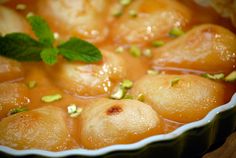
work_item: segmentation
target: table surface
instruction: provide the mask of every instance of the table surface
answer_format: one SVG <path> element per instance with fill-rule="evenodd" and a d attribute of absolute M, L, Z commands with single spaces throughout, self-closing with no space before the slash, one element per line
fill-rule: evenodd
<path fill-rule="evenodd" d="M 235 132 L 229 136 L 224 144 L 220 147 L 204 155 L 202 158 L 236 158 L 236 132 Z"/>

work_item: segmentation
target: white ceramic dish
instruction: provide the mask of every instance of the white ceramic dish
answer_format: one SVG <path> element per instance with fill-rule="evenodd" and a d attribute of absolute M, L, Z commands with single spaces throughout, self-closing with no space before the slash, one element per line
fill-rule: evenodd
<path fill-rule="evenodd" d="M 41 150 L 32 149 L 28 150 L 17 150 L 4 146 L 0 146 L 0 152 L 5 155 L 10 156 L 28 156 L 32 157 L 33 155 L 37 156 L 48 157 L 66 157 L 70 156 L 85 157 L 97 157 L 101 156 L 118 157 L 116 156 L 131 157 L 135 156 L 137 157 L 154 156 L 158 155 L 158 158 L 162 157 L 171 156 L 182 158 L 191 156 L 192 157 L 203 154 L 213 144 L 218 140 L 224 139 L 235 129 L 236 125 L 236 92 L 227 104 L 226 104 L 214 109 L 206 116 L 201 120 L 187 124 L 177 129 L 170 133 L 153 136 L 142 140 L 136 143 L 124 145 L 114 145 L 103 148 L 96 150 L 79 149 L 69 150 L 57 152 L 53 152 Z M 200 149 L 202 150 L 195 150 Z"/>

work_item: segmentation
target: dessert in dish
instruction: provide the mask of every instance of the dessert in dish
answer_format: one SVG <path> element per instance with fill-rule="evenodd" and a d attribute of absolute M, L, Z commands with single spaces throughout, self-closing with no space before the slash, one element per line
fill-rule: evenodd
<path fill-rule="evenodd" d="M 169 133 L 186 124 L 203 119 L 212 110 L 228 102 L 236 90 L 235 84 L 236 76 L 236 31 L 230 23 L 221 18 L 210 8 L 201 8 L 188 1 L 162 0 L 117 0 L 111 1 L 99 0 L 93 1 L 77 0 L 37 0 L 32 3 L 25 0 L 13 0 L 0 5 L 0 56 L 0 145 L 18 149 L 40 149 L 52 151 L 62 151 L 72 149 L 98 149 L 112 145 L 134 143 L 152 136 Z"/>

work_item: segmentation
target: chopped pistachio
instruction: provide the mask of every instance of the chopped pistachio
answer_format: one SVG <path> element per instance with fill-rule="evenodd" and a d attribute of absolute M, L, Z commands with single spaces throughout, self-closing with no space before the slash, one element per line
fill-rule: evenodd
<path fill-rule="evenodd" d="M 129 10 L 129 15 L 132 17 L 137 17 L 137 15 L 138 15 L 136 10 Z"/>
<path fill-rule="evenodd" d="M 128 5 L 133 1 L 131 0 L 120 0 L 120 4 L 124 5 L 124 6 Z"/>
<path fill-rule="evenodd" d="M 112 16 L 116 17 L 120 17 L 123 13 L 121 9 L 116 9 L 118 10 L 113 10 L 112 15 Z"/>
<path fill-rule="evenodd" d="M 236 70 L 233 71 L 225 77 L 225 81 L 228 82 L 232 82 L 236 81 Z"/>
<path fill-rule="evenodd" d="M 132 88 L 133 84 L 133 82 L 129 80 L 124 80 L 121 84 L 122 87 L 126 89 L 128 89 Z"/>
<path fill-rule="evenodd" d="M 161 72 L 154 70 L 147 70 L 147 74 L 150 75 L 157 75 Z"/>
<path fill-rule="evenodd" d="M 166 44 L 165 43 L 164 41 L 153 41 L 152 44 L 152 46 L 156 47 L 160 47 Z"/>
<path fill-rule="evenodd" d="M 71 104 L 67 107 L 67 111 L 69 114 L 74 113 L 77 111 L 77 106 L 75 104 Z"/>
<path fill-rule="evenodd" d="M 34 14 L 33 12 L 28 12 L 30 13 L 27 13 L 26 17 L 30 17 L 35 15 Z"/>
<path fill-rule="evenodd" d="M 35 88 L 37 84 L 37 82 L 33 80 L 31 82 L 30 80 L 27 84 L 27 87 L 31 89 Z"/>
<path fill-rule="evenodd" d="M 129 94 L 127 94 L 122 98 L 125 99 L 133 99 L 133 96 Z"/>
<path fill-rule="evenodd" d="M 67 108 L 67 110 L 68 114 L 72 117 L 76 117 L 80 115 L 83 110 L 82 108 L 78 107 L 74 104 L 70 104 Z"/>
<path fill-rule="evenodd" d="M 172 80 L 171 81 L 171 87 L 172 87 L 177 84 L 180 80 L 180 78 L 176 78 Z"/>
<path fill-rule="evenodd" d="M 49 103 L 60 100 L 61 98 L 62 100 L 62 96 L 59 94 L 53 94 L 55 95 L 50 95 L 44 96 L 40 99 L 44 102 Z"/>
<path fill-rule="evenodd" d="M 118 86 L 120 87 L 117 87 L 113 93 L 111 94 L 110 98 L 119 100 L 120 99 L 121 99 L 125 96 L 126 92 L 126 91 L 122 86 Z"/>
<path fill-rule="evenodd" d="M 111 12 L 112 16 L 117 17 L 121 16 L 123 14 L 124 6 L 119 4 L 116 5 L 115 5 L 111 8 Z"/>
<path fill-rule="evenodd" d="M 24 4 L 17 4 L 16 6 L 16 10 L 24 10 L 28 7 Z"/>
<path fill-rule="evenodd" d="M 132 88 L 133 84 L 133 82 L 129 80 L 125 80 L 121 82 L 119 86 L 115 88 L 115 89 L 110 96 L 110 98 L 119 100 L 120 99 L 126 98 L 125 97 L 128 89 Z"/>
<path fill-rule="evenodd" d="M 146 49 L 143 51 L 143 55 L 147 57 L 152 57 L 152 53 L 151 49 Z"/>
<path fill-rule="evenodd" d="M 178 37 L 184 34 L 184 32 L 181 28 L 177 27 L 174 27 L 174 29 L 173 27 L 169 33 L 170 36 L 174 37 Z"/>
<path fill-rule="evenodd" d="M 12 115 L 18 113 L 27 111 L 29 110 L 25 107 L 16 107 L 18 108 L 14 108 L 9 111 L 8 115 Z"/>
<path fill-rule="evenodd" d="M 215 74 L 211 74 L 205 73 L 207 74 L 202 74 L 202 78 L 203 77 L 213 80 L 220 80 L 224 79 L 224 74 L 223 73 Z"/>
<path fill-rule="evenodd" d="M 134 45 L 130 47 L 130 51 L 131 55 L 133 55 L 135 57 L 140 57 L 141 56 L 141 52 L 140 48 Z"/>
<path fill-rule="evenodd" d="M 124 48 L 121 46 L 120 46 L 116 48 L 115 52 L 118 53 L 123 53 L 124 52 Z"/>
<path fill-rule="evenodd" d="M 59 39 L 59 33 L 58 32 L 54 32 L 53 34 L 55 39 Z"/>
<path fill-rule="evenodd" d="M 142 102 L 144 102 L 144 98 L 145 100 L 144 95 L 143 93 L 139 93 L 137 97 L 137 101 L 138 100 Z"/>

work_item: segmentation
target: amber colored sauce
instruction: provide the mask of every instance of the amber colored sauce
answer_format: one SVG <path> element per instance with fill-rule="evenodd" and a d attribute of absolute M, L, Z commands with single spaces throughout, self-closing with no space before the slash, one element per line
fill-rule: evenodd
<path fill-rule="evenodd" d="M 91 102 L 96 98 L 77 97 L 70 95 L 66 92 L 56 86 L 52 79 L 47 73 L 42 63 L 24 62 L 23 66 L 25 70 L 25 77 L 17 82 L 27 83 L 28 81 L 35 80 L 37 81 L 37 88 L 30 89 L 29 99 L 31 100 L 27 106 L 30 110 L 33 109 L 48 105 L 49 104 L 41 102 L 41 97 L 47 95 L 59 93 L 63 95 L 63 99 L 52 103 L 49 105 L 60 107 L 66 111 L 69 104 L 73 103 L 78 105 L 83 108 Z M 213 10 L 209 8 L 203 8 L 198 6 L 191 1 L 187 0 L 178 0 L 188 6 L 193 12 L 193 17 L 190 25 L 185 29 L 188 30 L 196 25 L 204 23 L 213 23 L 222 25 L 227 28 L 236 33 L 236 31 L 230 23 L 230 21 L 222 18 Z M 122 53 L 121 56 L 128 62 L 127 66 L 129 71 L 127 79 L 136 80 L 146 73 L 147 70 L 150 69 L 150 59 L 146 57 L 136 58 L 127 53 Z M 35 0 L 33 4 L 32 1 L 26 0 L 13 0 L 5 4 L 5 5 L 11 8 L 15 9 L 16 4 L 23 3 L 27 5 L 27 9 L 23 11 L 17 11 L 21 14 L 25 16 L 28 12 L 32 11 L 34 12 L 36 7 L 35 6 L 37 0 Z M 171 68 L 157 68 L 165 73 L 172 74 L 170 73 L 181 74 L 189 73 L 194 74 L 201 74 L 201 71 L 194 71 L 181 69 Z M 74 138 L 79 141 L 78 135 L 79 127 L 79 123 L 78 119 L 74 119 L 67 123 Z M 165 127 L 164 132 L 166 133 L 172 131 L 177 128 L 184 124 L 164 119 L 165 124 L 164 127 Z M 109 36 L 104 42 L 97 46 L 110 50 L 114 51 L 117 44 L 112 43 Z M 236 90 L 235 84 L 226 84 L 227 89 L 228 93 L 225 97 L 225 102 L 229 101 L 229 99 Z M 166 42 L 173 39 L 165 38 Z M 58 30 L 52 29 L 56 32 L 61 32 Z"/>
<path fill-rule="evenodd" d="M 209 7 L 202 7 L 195 4 L 193 0 L 177 0 L 180 2 L 184 4 L 193 10 L 193 12 L 192 13 L 194 18 L 190 19 L 192 20 L 188 28 L 191 28 L 196 25 L 207 23 L 216 24 L 220 25 L 229 29 L 233 32 L 236 33 L 236 31 L 235 27 L 233 27 L 230 20 L 228 19 L 223 18 L 213 9 Z"/>

